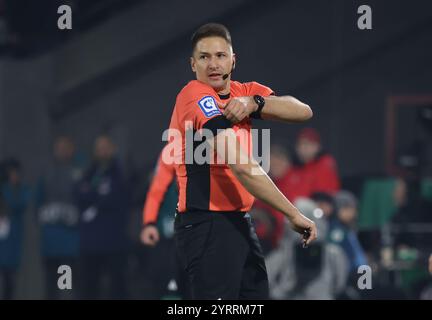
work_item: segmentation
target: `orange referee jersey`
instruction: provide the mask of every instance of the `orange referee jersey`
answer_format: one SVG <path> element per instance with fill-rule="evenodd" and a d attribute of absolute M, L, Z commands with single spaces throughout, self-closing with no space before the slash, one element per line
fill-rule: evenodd
<path fill-rule="evenodd" d="M 187 151 L 186 132 L 191 129 L 194 134 L 204 128 L 211 130 L 215 136 L 218 129 L 233 128 L 237 133 L 239 129 L 247 130 L 246 143 L 251 144 L 251 118 L 246 118 L 241 122 L 234 125 L 223 116 L 223 108 L 233 97 L 260 95 L 265 97 L 274 93 L 271 89 L 256 82 L 242 83 L 235 81 L 230 81 L 230 95 L 220 96 L 211 86 L 193 79 L 180 92 L 177 97 L 170 124 L 170 129 L 177 129 L 181 134 L 182 138 L 181 155 L 181 163 L 175 165 L 179 194 L 178 213 L 195 210 L 216 211 L 239 211 L 244 212 L 249 211 L 255 199 L 239 182 L 227 164 L 199 164 L 194 161 L 190 164 L 185 163 L 185 155 Z M 193 142 L 194 150 L 197 142 Z"/>
<path fill-rule="evenodd" d="M 164 199 L 166 193 L 168 189 L 173 181 L 175 177 L 175 170 L 174 166 L 163 162 L 161 157 L 162 153 L 160 154 L 154 175 L 152 179 L 150 187 L 147 193 L 145 202 L 142 214 L 143 214 L 143 224 L 153 223 L 156 224 L 159 211 Z"/>

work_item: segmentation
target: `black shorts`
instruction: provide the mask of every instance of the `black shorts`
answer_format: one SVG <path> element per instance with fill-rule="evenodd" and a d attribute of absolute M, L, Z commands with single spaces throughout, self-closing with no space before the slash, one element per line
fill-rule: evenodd
<path fill-rule="evenodd" d="M 190 291 L 193 299 L 268 299 L 268 281 L 266 268 L 262 251 L 251 217 L 248 213 L 234 212 L 220 212 L 193 211 L 177 214 L 175 220 L 175 242 L 179 259 L 182 266 L 186 271 L 189 277 Z"/>

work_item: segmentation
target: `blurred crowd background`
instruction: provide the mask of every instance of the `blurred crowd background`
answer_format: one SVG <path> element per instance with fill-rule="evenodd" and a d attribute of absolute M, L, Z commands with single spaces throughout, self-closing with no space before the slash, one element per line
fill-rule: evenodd
<path fill-rule="evenodd" d="M 184 276 L 178 269 L 173 244 L 173 220 L 177 196 L 175 182 L 163 190 L 157 224 L 161 238 L 155 246 L 145 246 L 140 239 L 143 210 L 149 189 L 158 182 L 154 172 L 159 154 L 163 147 L 162 133 L 168 126 L 176 95 L 185 84 L 194 78 L 189 65 L 191 33 L 201 24 L 211 21 L 223 23 L 230 29 L 237 58 L 234 81 L 257 81 L 270 87 L 279 95 L 292 95 L 312 106 L 314 118 L 305 124 L 285 124 L 256 121 L 256 128 L 271 128 L 271 150 L 270 175 L 281 190 L 302 212 L 317 223 L 320 235 L 317 242 L 305 250 L 281 214 L 257 201 L 252 211 L 257 231 L 265 252 L 272 299 L 432 299 L 432 277 L 428 270 L 428 260 L 432 252 L 432 3 L 428 1 L 366 1 L 320 0 L 264 1 L 228 0 L 213 1 L 95 0 L 0 0 L 0 299 L 188 299 Z M 59 30 L 57 8 L 63 4 L 71 5 L 73 16 L 73 30 Z M 64 264 L 72 267 L 73 290 L 59 290 L 57 267 Z M 359 30 L 357 8 L 365 3 L 372 8 L 372 30 Z M 360 266 L 368 265 L 372 274 L 372 289 L 361 290 L 358 285 Z"/>

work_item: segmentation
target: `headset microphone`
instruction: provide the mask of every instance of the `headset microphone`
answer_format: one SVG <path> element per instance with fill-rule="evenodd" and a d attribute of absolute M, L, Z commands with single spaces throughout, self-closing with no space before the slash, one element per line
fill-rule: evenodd
<path fill-rule="evenodd" d="M 226 74 L 225 73 L 222 77 L 223 80 L 226 80 L 233 71 L 235 67 L 235 64 L 234 61 L 230 72 Z"/>

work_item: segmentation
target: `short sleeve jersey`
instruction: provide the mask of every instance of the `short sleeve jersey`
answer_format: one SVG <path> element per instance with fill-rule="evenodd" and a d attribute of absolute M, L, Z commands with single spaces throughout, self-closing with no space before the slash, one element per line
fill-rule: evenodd
<path fill-rule="evenodd" d="M 223 108 L 233 97 L 260 95 L 265 97 L 274 93 L 271 89 L 256 82 L 241 83 L 236 81 L 230 81 L 230 95 L 220 96 L 211 86 L 193 79 L 180 92 L 177 97 L 170 124 L 170 129 L 176 129 L 181 146 L 172 151 L 176 161 L 175 167 L 179 192 L 178 213 L 195 210 L 216 211 L 236 211 L 245 212 L 249 211 L 254 201 L 254 197 L 241 185 L 227 164 L 211 163 L 197 163 L 192 155 L 201 142 L 194 141 L 189 145 L 187 137 L 193 137 L 203 129 L 209 129 L 215 136 L 220 129 L 232 128 L 236 133 L 240 141 L 240 145 L 244 144 L 250 154 L 251 152 L 251 120 L 249 116 L 239 123 L 234 125 L 223 116 Z M 243 138 L 239 138 L 239 132 Z M 187 160 L 192 158 L 192 162 Z"/>

